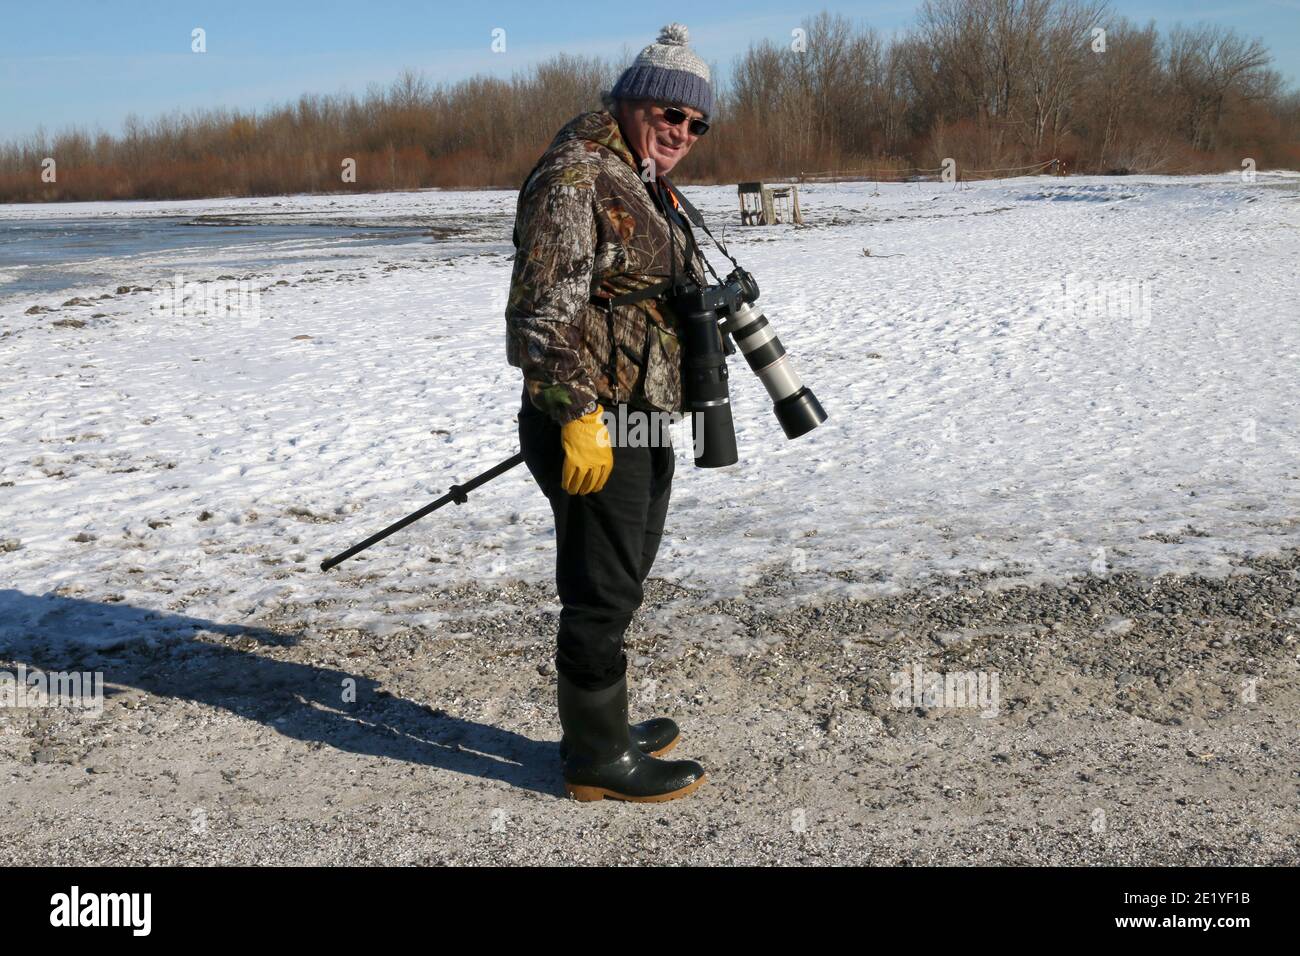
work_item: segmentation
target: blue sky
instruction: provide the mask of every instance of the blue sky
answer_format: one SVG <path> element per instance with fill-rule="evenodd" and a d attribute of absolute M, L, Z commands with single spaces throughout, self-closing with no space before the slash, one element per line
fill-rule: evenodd
<path fill-rule="evenodd" d="M 296 98 L 301 93 L 364 92 L 368 83 L 388 84 L 403 66 L 422 70 L 433 80 L 454 80 L 477 73 L 507 75 L 559 51 L 616 58 L 651 41 L 662 24 L 677 19 L 691 27 L 693 47 L 723 71 L 751 42 L 766 38 L 785 43 L 800 20 L 825 8 L 868 24 L 887 35 L 911 24 L 918 2 L 834 0 L 808 5 L 772 0 L 712 0 L 708 3 L 582 2 L 559 4 L 497 0 L 422 3 L 411 0 L 352 0 L 188 2 L 184 0 L 61 0 L 57 2 L 0 0 L 0 141 L 26 135 L 41 126 L 51 133 L 72 125 L 116 133 L 129 112 L 147 119 L 160 113 L 214 106 L 254 109 Z M 1224 24 L 1265 40 L 1275 57 L 1274 67 L 1300 86 L 1300 0 L 1111 0 L 1115 12 L 1142 23 L 1153 18 L 1159 27 L 1202 21 Z M 190 33 L 195 26 L 206 29 L 207 53 L 190 53 Z M 505 29 L 506 51 L 495 54 L 490 47 L 493 28 Z"/>

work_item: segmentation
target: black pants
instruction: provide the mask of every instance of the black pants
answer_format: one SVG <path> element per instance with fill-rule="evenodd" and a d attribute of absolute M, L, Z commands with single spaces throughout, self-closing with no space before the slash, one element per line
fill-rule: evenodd
<path fill-rule="evenodd" d="M 562 606 L 555 667 L 571 682 L 587 690 L 601 690 L 615 683 L 627 671 L 622 638 L 643 598 L 642 586 L 652 566 L 662 538 L 674 470 L 673 447 L 621 447 L 613 434 L 613 470 L 601 491 L 585 495 L 570 495 L 560 486 L 563 457 L 559 425 L 533 406 L 525 390 L 518 419 L 521 449 L 532 475 L 549 500 L 555 520 L 557 552 L 556 585 Z M 617 414 L 617 406 L 605 410 Z"/>

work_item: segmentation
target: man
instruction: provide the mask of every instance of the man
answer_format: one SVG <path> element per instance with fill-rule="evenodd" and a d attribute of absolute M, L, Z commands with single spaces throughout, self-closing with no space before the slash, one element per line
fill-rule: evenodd
<path fill-rule="evenodd" d="M 578 115 L 560 131 L 519 192 L 515 235 L 517 250 L 506 317 L 508 361 L 522 370 L 525 381 L 518 428 L 526 463 L 551 505 L 556 525 L 557 588 L 562 605 L 556 659 L 563 773 L 567 791 L 578 800 L 663 801 L 687 795 L 706 779 L 697 762 L 655 759 L 677 743 L 678 727 L 667 717 L 629 726 L 624 633 L 643 598 L 642 588 L 661 541 L 674 468 L 671 444 L 637 447 L 610 441 L 604 414 L 674 413 L 682 411 L 681 354 L 670 288 L 688 279 L 702 284 L 704 268 L 670 185 L 662 181 L 706 131 L 714 100 L 707 66 L 688 48 L 686 27 L 671 23 L 636 59 L 605 97 L 606 110 Z"/>

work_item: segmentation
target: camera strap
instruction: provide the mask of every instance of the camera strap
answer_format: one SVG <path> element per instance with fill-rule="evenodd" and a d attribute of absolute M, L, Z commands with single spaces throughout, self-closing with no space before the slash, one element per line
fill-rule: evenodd
<path fill-rule="evenodd" d="M 671 281 L 674 288 L 678 286 L 674 254 L 676 247 L 676 235 L 672 228 L 674 222 L 680 226 L 685 236 L 683 252 L 683 263 L 688 273 L 688 278 L 702 286 L 705 282 L 703 276 L 689 276 L 696 255 L 707 264 L 695 240 L 691 226 L 692 220 L 702 225 L 702 218 L 697 210 L 687 202 L 664 176 L 651 190 L 652 196 L 668 221 L 670 233 L 670 249 L 669 260 Z"/>
<path fill-rule="evenodd" d="M 616 387 L 617 353 L 621 348 L 630 360 L 644 367 L 648 360 L 652 334 L 651 323 L 647 321 L 645 338 L 641 355 L 637 356 L 628 348 L 617 343 L 614 325 L 614 307 L 659 298 L 679 287 L 675 256 L 677 245 L 674 223 L 680 226 L 684 235 L 683 262 L 690 279 L 691 266 L 697 254 L 708 265 L 693 235 L 691 223 L 703 226 L 702 216 L 672 185 L 666 178 L 661 177 L 660 182 L 647 184 L 651 197 L 664 216 L 669 229 L 669 277 L 640 289 L 611 296 L 592 295 L 591 302 L 605 310 L 610 347 L 608 373 L 612 387 Z"/>
<path fill-rule="evenodd" d="M 724 255 L 735 267 L 739 268 L 739 264 L 731 254 L 727 248 L 709 229 L 701 213 L 665 177 L 660 177 L 670 191 L 676 203 L 691 223 L 702 229 Z M 701 252 L 701 258 L 710 272 L 714 275 L 715 279 L 719 278 L 711 265 Z M 687 233 L 694 243 L 693 236 L 688 228 Z"/>
<path fill-rule="evenodd" d="M 693 225 L 705 228 L 703 216 L 676 188 L 666 177 L 661 177 L 661 180 L 670 193 L 677 207 Z"/>
<path fill-rule="evenodd" d="M 654 184 L 649 184 L 652 197 L 664 215 L 668 225 L 670 242 L 669 257 L 669 278 L 649 285 L 644 288 L 611 296 L 601 296 L 593 295 L 591 301 L 605 309 L 610 341 L 610 368 L 611 380 L 616 368 L 617 345 L 615 340 L 613 311 L 615 306 L 656 299 L 678 287 L 675 257 L 676 239 L 673 223 L 680 225 L 686 237 L 683 261 L 688 267 L 698 249 L 687 218 L 693 213 L 693 218 L 699 216 L 697 211 L 682 204 L 680 197 L 665 181 L 677 210 L 670 207 Z M 635 356 L 629 349 L 623 348 L 629 358 L 644 365 L 648 358 L 651 331 L 648 322 L 642 356 Z"/>
<path fill-rule="evenodd" d="M 647 364 L 652 322 L 646 320 L 646 332 L 642 355 L 638 356 L 625 346 L 620 346 L 616 339 L 614 324 L 614 306 L 659 298 L 673 287 L 673 280 L 663 280 L 638 290 L 609 297 L 592 295 L 591 301 L 605 309 L 610 347 L 608 370 L 612 388 L 617 388 L 617 350 L 621 347 L 629 359 L 643 367 Z"/>

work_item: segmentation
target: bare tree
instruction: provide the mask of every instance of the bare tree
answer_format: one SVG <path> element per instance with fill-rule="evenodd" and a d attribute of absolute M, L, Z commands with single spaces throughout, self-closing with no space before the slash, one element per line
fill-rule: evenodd
<path fill-rule="evenodd" d="M 1261 94 L 1264 76 L 1271 57 L 1260 39 L 1249 40 L 1222 26 L 1203 25 L 1193 28 L 1176 27 L 1170 34 L 1168 67 L 1174 90 L 1181 104 L 1185 131 L 1195 149 L 1209 149 L 1214 146 L 1226 99 L 1233 94 L 1243 99 L 1250 99 Z"/>

